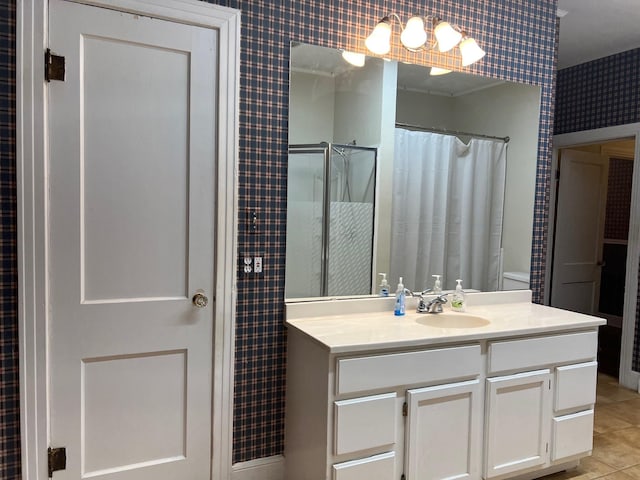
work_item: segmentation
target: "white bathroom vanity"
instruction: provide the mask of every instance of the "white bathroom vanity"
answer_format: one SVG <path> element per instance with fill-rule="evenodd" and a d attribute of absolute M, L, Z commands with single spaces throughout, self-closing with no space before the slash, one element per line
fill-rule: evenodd
<path fill-rule="evenodd" d="M 291 480 L 408 480 L 533 478 L 576 466 L 581 458 L 591 453 L 597 370 L 597 329 L 605 320 L 531 303 L 531 291 L 468 294 L 466 313 L 417 314 L 409 301 L 405 317 L 393 316 L 393 299 L 376 298 L 287 303 L 288 348 L 285 445 L 286 479 Z"/>

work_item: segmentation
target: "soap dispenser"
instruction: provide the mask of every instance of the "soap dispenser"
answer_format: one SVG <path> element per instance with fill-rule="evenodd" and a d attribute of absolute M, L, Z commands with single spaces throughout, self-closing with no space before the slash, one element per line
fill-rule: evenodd
<path fill-rule="evenodd" d="M 378 275 L 382 276 L 379 293 L 379 296 L 384 297 L 388 297 L 389 295 L 389 290 L 386 275 L 388 274 L 384 273 L 379 273 Z"/>
<path fill-rule="evenodd" d="M 401 316 L 405 315 L 405 290 L 402 277 L 400 277 L 396 292 L 395 300 L 394 315 L 397 316 Z"/>
<path fill-rule="evenodd" d="M 440 279 L 441 275 L 432 275 L 435 279 L 434 285 L 432 291 L 433 295 L 434 294 L 440 295 L 442 292 L 441 283 Z"/>
<path fill-rule="evenodd" d="M 457 284 L 455 290 L 453 293 L 451 301 L 451 306 L 452 310 L 460 312 L 465 312 L 465 294 L 462 288 L 462 282 L 461 278 L 456 280 Z"/>

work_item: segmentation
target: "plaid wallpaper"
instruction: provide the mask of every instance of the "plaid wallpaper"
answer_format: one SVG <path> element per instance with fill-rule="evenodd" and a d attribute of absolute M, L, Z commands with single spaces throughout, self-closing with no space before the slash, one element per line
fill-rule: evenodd
<path fill-rule="evenodd" d="M 1 1 L 0 10 L 0 290 L 1 294 L 0 301 L 0 479 L 16 479 L 20 477 L 19 393 L 18 360 L 17 289 L 16 196 L 15 147 L 15 0 Z"/>
<path fill-rule="evenodd" d="M 286 193 L 289 42 L 293 40 L 330 47 L 341 47 L 363 52 L 362 41 L 381 16 L 393 11 L 406 18 L 415 13 L 437 14 L 468 29 L 487 51 L 487 57 L 466 71 L 487 76 L 542 86 L 542 96 L 532 259 L 532 285 L 535 301 L 541 301 L 544 271 L 551 132 L 553 118 L 557 0 L 397 0 L 328 0 L 286 0 L 276 1 L 246 0 L 217 0 L 213 2 L 242 10 L 242 30 L 239 197 L 239 256 L 261 254 L 264 258 L 264 276 L 239 276 L 237 306 L 233 462 L 239 462 L 283 453 L 284 398 L 286 357 L 286 333 L 283 327 L 286 215 Z M 18 445 L 16 356 L 15 211 L 15 158 L 14 27 L 15 3 L 4 1 L 0 7 L 0 70 L 2 149 L 2 309 L 1 313 L 2 349 L 2 394 L 0 430 L 2 434 L 2 478 L 17 478 L 20 454 Z M 427 57 L 394 50 L 391 57 L 416 63 L 434 63 L 460 69 L 456 59 L 446 53 Z M 252 208 L 259 211 L 259 227 L 257 233 L 248 232 L 245 213 Z"/>
<path fill-rule="evenodd" d="M 638 48 L 560 70 L 557 78 L 554 134 L 559 134 L 640 122 L 640 84 L 637 80 L 640 76 L 640 48 Z"/>
<path fill-rule="evenodd" d="M 553 133 L 559 134 L 640 122 L 640 48 L 638 48 L 561 70 L 557 73 L 556 104 L 555 110 L 556 120 Z M 632 369 L 640 372 L 640 294 L 637 303 L 635 335 Z"/>
<path fill-rule="evenodd" d="M 611 158 L 609 165 L 605 225 L 605 239 L 627 240 L 629 231 L 629 221 L 631 197 L 632 185 L 633 161 L 622 159 Z"/>
<path fill-rule="evenodd" d="M 215 2 L 242 10 L 241 112 L 240 137 L 240 218 L 244 219 L 245 208 L 260 208 L 262 226 L 258 235 L 247 233 L 244 223 L 240 225 L 239 254 L 263 253 L 265 258 L 264 278 L 239 276 L 236 339 L 234 438 L 234 463 L 282 453 L 283 447 L 285 348 L 286 334 L 282 326 L 283 312 L 285 250 L 288 81 L 289 44 L 292 40 L 335 48 L 340 47 L 364 53 L 363 40 L 381 17 L 395 10 L 404 19 L 416 13 L 434 13 L 467 28 L 487 51 L 487 57 L 468 70 L 478 74 L 542 86 L 541 124 L 532 257 L 532 285 L 536 301 L 541 301 L 548 197 L 550 146 L 556 50 L 556 0 L 436 0 L 416 1 L 314 0 L 265 2 L 232 0 Z M 392 52 L 394 58 L 419 63 L 433 62 L 461 69 L 452 57 L 443 54 L 429 58 L 404 52 L 399 49 Z"/>

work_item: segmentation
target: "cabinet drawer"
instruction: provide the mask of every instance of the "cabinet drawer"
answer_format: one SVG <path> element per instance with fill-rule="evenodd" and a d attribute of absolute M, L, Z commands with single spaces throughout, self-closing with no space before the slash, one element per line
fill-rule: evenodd
<path fill-rule="evenodd" d="M 393 354 L 343 359 L 337 361 L 337 371 L 336 390 L 337 394 L 343 394 L 369 390 L 421 383 L 425 384 L 441 381 L 475 377 L 480 373 L 481 357 L 479 344 L 461 347 L 426 350 Z"/>
<path fill-rule="evenodd" d="M 555 410 L 559 411 L 574 408 L 587 407 L 596 403 L 597 361 L 582 364 L 557 367 L 556 375 Z"/>
<path fill-rule="evenodd" d="M 333 465 L 333 480 L 386 480 L 394 478 L 395 456 L 395 452 L 388 452 L 388 453 Z"/>
<path fill-rule="evenodd" d="M 594 410 L 589 410 L 574 414 L 553 418 L 553 435 L 551 459 L 553 461 L 592 451 L 593 443 L 593 432 Z"/>
<path fill-rule="evenodd" d="M 382 446 L 395 444 L 396 393 L 385 394 L 335 402 L 335 433 L 334 448 L 335 454 L 339 455 Z"/>
<path fill-rule="evenodd" d="M 489 373 L 493 374 L 499 372 L 532 369 L 549 365 L 594 360 L 597 352 L 597 331 L 585 332 L 507 341 L 492 342 L 489 347 Z"/>

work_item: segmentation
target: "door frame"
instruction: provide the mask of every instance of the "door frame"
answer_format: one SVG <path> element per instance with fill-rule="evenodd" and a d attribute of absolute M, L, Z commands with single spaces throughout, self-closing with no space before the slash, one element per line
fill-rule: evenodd
<path fill-rule="evenodd" d="M 47 89 L 44 80 L 44 51 L 48 45 L 48 2 L 41 0 L 20 0 L 16 6 L 16 159 L 17 195 L 19 357 L 22 476 L 25 480 L 45 480 L 48 476 L 47 468 L 48 426 L 47 387 L 48 286 L 47 281 L 48 240 L 47 221 L 48 160 L 47 127 Z M 213 479 L 228 479 L 231 474 L 232 450 L 233 387 L 236 296 L 239 107 L 240 11 L 195 0 L 68 0 L 74 2 L 214 29 L 219 33 L 219 55 L 225 59 L 219 63 L 217 129 L 217 155 L 220 160 L 216 169 L 216 242 L 214 334 L 212 366 L 212 443 L 211 474 Z"/>
<path fill-rule="evenodd" d="M 558 168 L 559 154 L 560 149 L 589 144 L 602 143 L 623 138 L 635 137 L 635 143 L 634 162 L 626 270 L 622 333 L 622 342 L 620 363 L 619 382 L 626 387 L 636 391 L 640 391 L 640 372 L 632 371 L 633 351 L 634 346 L 636 307 L 638 291 L 638 279 L 640 256 L 640 167 L 638 163 L 640 156 L 640 123 L 630 124 L 556 135 L 553 136 L 553 150 L 551 172 L 555 172 Z M 550 184 L 550 195 L 546 252 L 546 259 L 544 304 L 549 306 L 550 296 L 552 255 L 554 244 L 554 235 L 555 211 L 557 180 L 552 173 Z"/>

